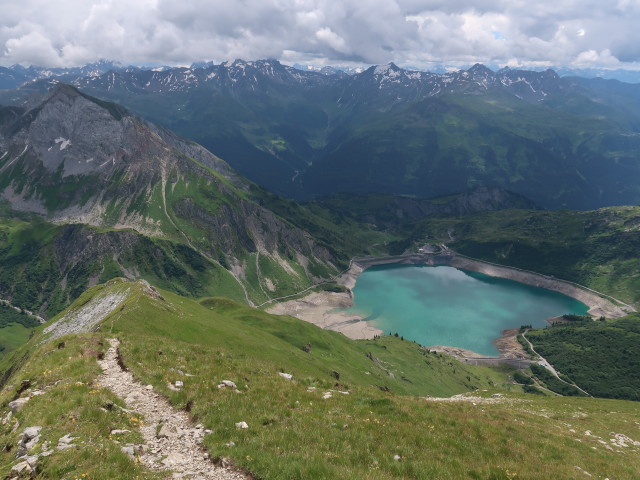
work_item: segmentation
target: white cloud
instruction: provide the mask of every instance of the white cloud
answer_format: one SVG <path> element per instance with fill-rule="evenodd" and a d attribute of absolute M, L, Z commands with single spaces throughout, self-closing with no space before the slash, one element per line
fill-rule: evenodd
<path fill-rule="evenodd" d="M 635 35 L 640 18 L 640 2 L 636 0 L 605 2 L 598 0 L 474 0 L 304 0 L 145 0 L 20 0 L 0 0 L 0 64 L 24 63 L 49 66 L 76 65 L 105 57 L 129 63 L 187 63 L 202 59 L 269 58 L 308 60 L 324 63 L 383 63 L 390 62 L 418 65 L 433 62 L 456 64 L 477 62 L 528 65 L 579 65 L 606 66 L 640 62 L 640 46 Z"/>

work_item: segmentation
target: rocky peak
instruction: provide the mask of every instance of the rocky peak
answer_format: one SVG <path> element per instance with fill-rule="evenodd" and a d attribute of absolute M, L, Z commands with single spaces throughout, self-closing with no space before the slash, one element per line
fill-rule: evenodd
<path fill-rule="evenodd" d="M 486 77 L 491 76 L 495 73 L 490 69 L 482 64 L 477 63 L 467 70 L 467 71 L 470 75 L 475 76 L 481 76 Z"/>

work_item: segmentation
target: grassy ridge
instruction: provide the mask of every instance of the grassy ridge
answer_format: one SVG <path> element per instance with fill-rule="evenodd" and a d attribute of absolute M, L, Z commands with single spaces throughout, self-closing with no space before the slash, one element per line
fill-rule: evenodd
<path fill-rule="evenodd" d="M 58 349 L 58 341 L 40 347 L 13 375 L 0 393 L 3 414 L 23 379 L 29 379 L 39 388 L 47 388 L 45 395 L 33 399 L 16 415 L 22 425 L 44 425 L 43 437 L 54 441 L 67 432 L 80 438 L 80 448 L 55 453 L 43 461 L 39 478 L 71 480 L 86 472 L 88 478 L 107 479 L 154 478 L 124 457 L 115 441 L 138 442 L 136 430 L 137 417 L 99 408 L 111 400 L 120 403 L 112 394 L 89 385 L 99 372 L 94 358 L 104 350 L 104 337 L 119 336 L 123 360 L 139 380 L 152 384 L 179 409 L 190 403 L 192 417 L 214 431 L 204 439 L 210 454 L 229 458 L 264 479 L 392 479 L 419 478 L 538 479 L 542 470 L 551 478 L 570 479 L 582 475 L 577 466 L 597 478 L 637 479 L 640 451 L 636 446 L 605 448 L 597 440 L 609 443 L 614 433 L 636 438 L 637 404 L 623 401 L 523 395 L 501 372 L 464 366 L 448 358 L 421 352 L 416 344 L 388 336 L 376 341 L 354 341 L 288 317 L 276 317 L 225 300 L 213 299 L 199 303 L 162 291 L 165 301 L 146 297 L 139 288 L 104 324 L 102 333 L 66 338 L 64 348 Z M 413 395 L 448 395 L 470 389 L 468 375 L 482 398 L 501 391 L 509 398 L 495 403 L 470 403 L 426 402 Z M 14 445 L 16 433 L 0 425 L 0 442 Z M 109 438 L 110 428 L 126 428 L 133 431 L 124 439 Z M 242 393 L 215 387 L 222 379 L 234 380 Z M 11 452 L 1 451 L 2 474 L 14 463 Z M 180 379 L 186 384 L 180 392 L 170 390 L 166 383 Z M 108 287 L 98 286 L 83 297 L 83 301 Z M 248 430 L 236 430 L 234 422 L 247 421 Z M 288 381 L 277 374 L 282 370 L 295 375 Z M 332 398 L 321 398 L 329 390 L 334 390 Z M 389 387 L 390 393 L 379 390 L 380 385 Z M 300 347 L 311 343 L 310 353 Z M 26 353 L 26 346 L 12 360 Z M 183 377 L 177 369 L 194 376 Z"/>
<path fill-rule="evenodd" d="M 30 453 L 34 454 L 46 451 L 46 441 L 51 449 L 55 447 L 62 436 L 69 434 L 76 439 L 72 442 L 80 447 L 56 452 L 39 460 L 37 478 L 66 480 L 85 479 L 100 480 L 123 479 L 152 480 L 162 478 L 150 472 L 137 463 L 131 461 L 120 449 L 124 443 L 141 443 L 142 438 L 137 430 L 140 418 L 122 411 L 119 407 L 125 408 L 124 402 L 107 390 L 95 387 L 93 383 L 100 370 L 95 358 L 106 350 L 100 335 L 87 335 L 76 338 L 67 338 L 63 344 L 53 342 L 38 348 L 25 346 L 7 357 L 0 364 L 0 369 L 4 372 L 11 363 L 17 363 L 20 367 L 11 379 L 11 384 L 4 384 L 0 396 L 3 416 L 8 412 L 7 403 L 15 398 L 23 381 L 28 381 L 30 386 L 23 395 L 37 389 L 45 390 L 44 394 L 35 397 L 5 424 L 0 425 L 0 443 L 3 447 L 0 457 L 0 475 L 7 478 L 13 477 L 9 473 L 12 466 L 19 462 L 16 458 L 16 446 L 18 435 L 28 426 L 42 426 L 41 439 Z M 131 432 L 113 436 L 109 435 L 112 429 L 128 430 Z"/>

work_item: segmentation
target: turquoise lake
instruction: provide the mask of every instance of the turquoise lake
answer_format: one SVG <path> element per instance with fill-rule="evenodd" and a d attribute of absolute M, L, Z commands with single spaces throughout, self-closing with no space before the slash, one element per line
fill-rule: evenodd
<path fill-rule="evenodd" d="M 444 266 L 385 265 L 368 268 L 360 276 L 353 291 L 355 306 L 345 312 L 365 317 L 374 326 L 388 333 L 396 333 L 424 345 L 446 345 L 464 348 L 486 355 L 499 355 L 492 341 L 500 336 L 502 330 L 531 324 L 534 328 L 548 325 L 544 320 L 549 317 L 565 314 L 587 314 L 588 307 L 579 301 L 555 292 L 477 273 Z"/>

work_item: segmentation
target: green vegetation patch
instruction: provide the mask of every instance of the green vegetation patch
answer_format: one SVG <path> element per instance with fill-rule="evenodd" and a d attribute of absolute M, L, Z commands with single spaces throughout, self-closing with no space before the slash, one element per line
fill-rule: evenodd
<path fill-rule="evenodd" d="M 595 321 L 576 321 L 569 323 L 559 323 L 551 327 L 530 331 L 526 336 L 534 345 L 535 349 L 559 370 L 592 395 L 600 397 L 640 400 L 640 333 L 640 315 L 634 314 L 617 320 Z"/>

